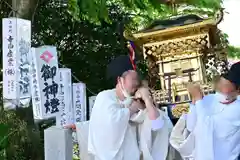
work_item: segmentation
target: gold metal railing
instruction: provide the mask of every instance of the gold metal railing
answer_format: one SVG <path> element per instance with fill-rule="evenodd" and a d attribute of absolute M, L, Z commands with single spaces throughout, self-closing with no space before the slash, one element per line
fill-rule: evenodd
<path fill-rule="evenodd" d="M 152 90 L 152 92 L 155 103 L 159 104 L 162 106 L 166 106 L 171 107 L 171 110 L 174 117 L 179 118 L 182 114 L 184 112 L 188 112 L 189 106 L 189 102 L 191 102 L 191 100 L 190 96 L 187 91 L 186 84 L 184 88 L 183 86 L 179 88 L 178 87 L 180 86 L 173 84 L 171 90 Z M 213 89 L 211 85 L 209 84 L 201 84 L 202 91 L 204 92 L 204 96 L 205 95 L 212 93 L 213 93 Z"/>

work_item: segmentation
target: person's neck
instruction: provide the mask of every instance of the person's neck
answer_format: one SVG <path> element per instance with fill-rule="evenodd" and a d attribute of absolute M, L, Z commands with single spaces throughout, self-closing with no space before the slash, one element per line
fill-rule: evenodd
<path fill-rule="evenodd" d="M 118 99 L 122 101 L 124 100 L 124 96 L 123 95 L 120 87 L 118 83 L 116 86 L 116 94 Z"/>

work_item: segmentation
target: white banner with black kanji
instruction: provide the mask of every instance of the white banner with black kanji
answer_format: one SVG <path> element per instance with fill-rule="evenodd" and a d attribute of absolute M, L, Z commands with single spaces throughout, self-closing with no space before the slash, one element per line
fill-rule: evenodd
<path fill-rule="evenodd" d="M 59 82 L 58 60 L 56 47 L 52 46 L 44 46 L 37 48 L 33 49 L 32 55 L 33 59 L 34 67 L 32 75 L 32 79 L 33 107 L 34 118 L 37 119 L 45 119 L 50 118 L 56 116 L 56 113 L 59 112 L 59 107 L 60 103 L 58 98 Z"/>
<path fill-rule="evenodd" d="M 74 115 L 74 123 L 82 121 L 86 121 L 87 119 L 87 111 L 86 94 L 86 85 L 83 83 L 73 83 L 72 88 L 73 86 L 73 107 L 74 113 L 73 111 Z"/>
<path fill-rule="evenodd" d="M 3 95 L 4 99 L 12 99 L 14 100 L 22 98 L 30 98 L 31 94 L 30 85 L 30 68 L 31 58 L 30 54 L 31 42 L 31 21 L 17 18 L 5 18 L 2 20 L 3 34 Z"/>
<path fill-rule="evenodd" d="M 71 69 L 67 68 L 59 68 L 59 75 L 60 77 L 59 82 L 58 97 L 60 105 L 59 106 L 59 113 L 57 113 L 56 118 L 56 124 L 58 127 L 63 126 L 69 125 L 73 123 L 73 117 L 72 92 L 72 84 L 71 73 Z"/>

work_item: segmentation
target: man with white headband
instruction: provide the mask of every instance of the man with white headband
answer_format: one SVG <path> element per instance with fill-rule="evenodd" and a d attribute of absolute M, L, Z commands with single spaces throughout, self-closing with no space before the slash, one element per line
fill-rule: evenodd
<path fill-rule="evenodd" d="M 166 160 L 168 154 L 170 129 L 169 124 L 169 119 L 165 115 L 165 113 L 156 108 L 154 104 L 148 88 L 141 87 L 140 79 L 138 74 L 134 69 L 128 56 L 120 56 L 111 62 L 108 68 L 108 78 L 111 78 L 115 83 L 116 88 L 103 91 L 97 95 L 92 111 L 89 123 L 89 131 L 86 132 L 86 124 L 82 123 L 77 123 L 76 126 L 77 135 L 79 140 L 81 160 L 150 160 Z M 90 153 L 91 157 L 85 153 L 83 151 Z M 83 146 L 84 142 L 88 145 Z M 81 156 L 81 154 L 85 154 L 85 156 Z"/>
<path fill-rule="evenodd" d="M 182 118 L 174 128 L 170 140 L 172 146 L 178 150 L 182 156 L 186 159 L 190 158 L 194 160 L 238 160 L 240 153 L 240 102 L 238 99 L 240 84 L 240 63 L 235 63 L 230 69 L 226 75 L 222 75 L 216 86 L 216 93 L 205 96 L 204 97 L 202 93 L 200 87 L 196 85 L 192 85 L 188 87 L 189 92 L 192 97 L 192 104 L 190 108 L 190 112 L 186 116 L 184 121 Z"/>

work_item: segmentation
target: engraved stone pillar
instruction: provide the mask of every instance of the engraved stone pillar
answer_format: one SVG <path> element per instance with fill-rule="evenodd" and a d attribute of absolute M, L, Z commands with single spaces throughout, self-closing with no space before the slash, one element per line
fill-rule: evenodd
<path fill-rule="evenodd" d="M 72 131 L 68 129 L 59 128 L 55 126 L 54 126 L 44 130 L 44 144 L 45 156 L 45 160 L 72 160 L 73 152 L 73 148 Z"/>

